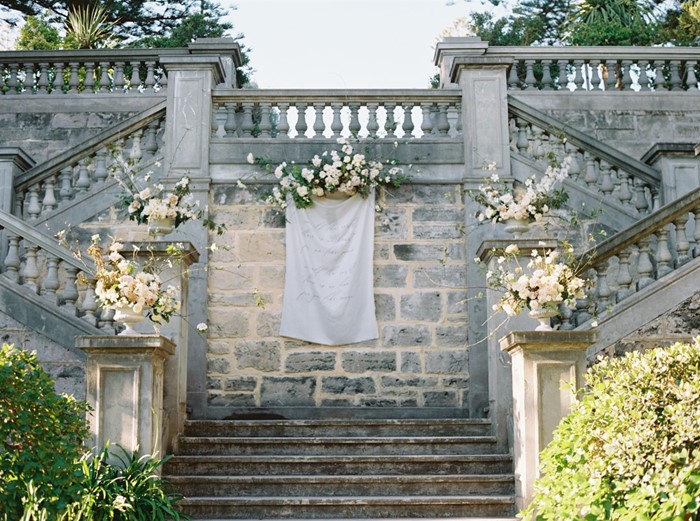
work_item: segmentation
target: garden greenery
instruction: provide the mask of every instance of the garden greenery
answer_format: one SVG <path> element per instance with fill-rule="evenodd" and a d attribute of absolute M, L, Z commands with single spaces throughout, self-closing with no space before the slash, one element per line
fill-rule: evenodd
<path fill-rule="evenodd" d="M 676 344 L 666 349 L 659 348 L 642 353 L 634 351 L 623 358 L 601 360 L 586 375 L 588 391 L 555 431 L 553 440 L 541 455 L 541 477 L 535 482 L 535 498 L 522 514 L 525 520 L 544 520 L 687 521 L 700 519 L 700 342 L 700 337 L 691 344 Z"/>
<path fill-rule="evenodd" d="M 53 517 L 79 495 L 80 483 L 78 469 L 75 464 L 84 453 L 83 442 L 88 432 L 84 418 L 87 405 L 69 396 L 56 394 L 53 387 L 54 381 L 41 367 L 35 355 L 10 345 L 3 344 L 0 354 L 0 506 L 0 521 L 15 521 L 21 518 L 23 510 L 23 499 L 29 490 L 43 499 L 43 506 Z"/>
<path fill-rule="evenodd" d="M 167 492 L 158 472 L 164 461 L 130 452 L 118 447 L 113 451 L 108 446 L 90 453 L 82 444 L 88 433 L 85 417 L 87 405 L 67 395 L 58 395 L 54 390 L 54 382 L 41 366 L 34 354 L 4 343 L 0 352 L 0 521 L 132 521 L 177 520 L 185 518 L 175 507 L 181 496 Z"/>

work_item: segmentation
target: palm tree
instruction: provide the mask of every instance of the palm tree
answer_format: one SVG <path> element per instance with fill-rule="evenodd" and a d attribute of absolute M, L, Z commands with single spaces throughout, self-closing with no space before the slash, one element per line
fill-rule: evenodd
<path fill-rule="evenodd" d="M 93 49 L 103 47 L 109 47 L 113 45 L 112 38 L 114 23 L 108 21 L 107 14 L 103 6 L 93 4 L 78 7 L 69 10 L 67 19 L 65 25 L 66 35 L 65 39 L 66 47 L 70 48 L 85 49 Z"/>
<path fill-rule="evenodd" d="M 656 3 L 652 0 L 575 0 L 565 23 L 567 41 L 575 45 L 647 45 L 653 41 L 658 30 L 654 10 Z"/>

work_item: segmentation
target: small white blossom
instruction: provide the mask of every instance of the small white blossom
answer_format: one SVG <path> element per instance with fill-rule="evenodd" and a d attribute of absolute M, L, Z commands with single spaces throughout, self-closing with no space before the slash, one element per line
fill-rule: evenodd
<path fill-rule="evenodd" d="M 197 326 L 196 327 L 199 332 L 207 332 L 208 330 L 208 325 L 205 323 L 204 322 L 197 324 Z"/>
<path fill-rule="evenodd" d="M 253 155 L 252 153 L 248 153 L 246 157 L 247 162 L 250 164 L 254 164 L 255 160 Z"/>

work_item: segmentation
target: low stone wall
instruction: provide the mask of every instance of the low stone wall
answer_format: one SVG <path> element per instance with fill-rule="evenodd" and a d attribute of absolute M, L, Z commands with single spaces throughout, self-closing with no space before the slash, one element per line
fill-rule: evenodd
<path fill-rule="evenodd" d="M 234 183 L 216 185 L 209 206 L 217 221 L 227 224 L 229 230 L 210 256 L 208 279 L 210 329 L 208 334 L 207 373 L 208 405 L 214 416 L 222 416 L 230 409 L 261 407 L 466 407 L 469 386 L 466 299 L 466 266 L 464 248 L 464 203 L 460 184 L 407 185 L 388 191 L 385 211 L 376 215 L 374 280 L 379 340 L 341 346 L 322 346 L 278 336 L 284 281 L 284 218 L 262 202 L 262 194 L 240 189 Z M 212 234 L 211 241 L 221 240 Z"/>

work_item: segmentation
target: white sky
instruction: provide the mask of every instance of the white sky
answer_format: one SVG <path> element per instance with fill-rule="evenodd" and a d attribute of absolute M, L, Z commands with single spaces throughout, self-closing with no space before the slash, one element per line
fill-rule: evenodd
<path fill-rule="evenodd" d="M 234 31 L 244 33 L 243 43 L 252 50 L 250 58 L 255 71 L 252 79 L 262 88 L 427 88 L 434 73 L 433 58 L 434 48 L 438 35 L 456 19 L 472 11 L 484 8 L 478 0 L 471 3 L 459 0 L 449 5 L 449 0 L 222 0 L 221 6 L 237 5 L 229 20 L 234 24 Z"/>

